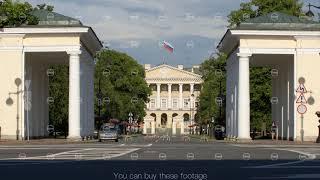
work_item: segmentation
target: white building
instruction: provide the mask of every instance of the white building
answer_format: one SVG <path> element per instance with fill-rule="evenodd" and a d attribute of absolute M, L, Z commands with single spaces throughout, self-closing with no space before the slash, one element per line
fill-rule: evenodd
<path fill-rule="evenodd" d="M 48 101 L 52 101 L 49 96 L 48 89 L 48 71 L 50 65 L 59 64 L 69 64 L 69 138 L 80 139 L 80 138 L 93 135 L 94 127 L 94 94 L 93 90 L 94 66 L 94 56 L 96 52 L 100 50 L 102 46 L 92 28 L 83 25 L 78 20 L 55 13 L 44 10 L 40 10 L 34 13 L 40 20 L 39 25 L 8 28 L 4 28 L 0 30 L 0 80 L 1 84 L 0 93 L 0 118 L 1 138 L 6 139 L 15 139 L 19 140 L 24 139 L 28 136 L 32 138 L 44 137 L 48 135 L 47 127 L 49 123 L 49 108 Z"/>
<path fill-rule="evenodd" d="M 185 70 L 182 65 L 178 65 L 178 67 L 173 67 L 165 64 L 158 66 L 152 68 L 151 65 L 145 64 L 146 80 L 152 90 L 152 94 L 150 97 L 150 101 L 147 105 L 147 114 L 144 120 L 144 134 L 184 134 L 189 133 L 190 127 L 188 126 L 194 125 L 194 118 L 196 115 L 196 109 L 200 92 L 202 80 L 199 74 L 194 73 L 194 69 L 198 67 L 191 68 L 190 71 Z"/>
<path fill-rule="evenodd" d="M 227 68 L 226 128 L 228 138 L 235 138 L 239 140 L 250 140 L 250 73 L 249 68 L 262 66 L 272 68 L 270 75 L 272 78 L 272 97 L 270 100 L 270 106 L 272 106 L 272 120 L 278 128 L 278 138 L 299 141 L 316 141 L 318 134 L 318 118 L 315 113 L 320 110 L 320 85 L 319 81 L 320 73 L 319 69 L 320 65 L 320 23 L 311 21 L 277 12 L 261 16 L 256 18 L 250 19 L 236 27 L 228 30 L 219 44 L 218 49 L 228 55 Z"/>

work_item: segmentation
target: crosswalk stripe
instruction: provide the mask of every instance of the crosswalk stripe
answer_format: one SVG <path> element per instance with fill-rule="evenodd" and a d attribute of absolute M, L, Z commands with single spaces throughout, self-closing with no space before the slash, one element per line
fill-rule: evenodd
<path fill-rule="evenodd" d="M 86 149 L 80 149 L 68 151 L 52 154 L 48 154 L 44 156 L 40 156 L 28 157 L 27 156 L 23 157 L 14 158 L 0 159 L 3 160 L 89 160 L 110 159 L 121 156 L 131 153 L 140 149 L 141 148 L 88 148 Z"/>

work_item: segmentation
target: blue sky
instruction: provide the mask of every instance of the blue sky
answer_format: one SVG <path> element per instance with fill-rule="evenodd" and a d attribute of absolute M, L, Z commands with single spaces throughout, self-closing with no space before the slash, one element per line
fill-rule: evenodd
<path fill-rule="evenodd" d="M 140 64 L 151 64 L 155 65 L 165 63 L 173 65 L 181 64 L 188 66 L 201 63 L 214 52 L 215 47 L 227 29 L 227 15 L 233 10 L 238 8 L 241 2 L 246 2 L 249 0 L 27 0 L 34 5 L 44 3 L 55 6 L 55 11 L 62 14 L 80 19 L 85 25 L 92 26 L 101 40 L 110 46 L 110 48 L 125 52 L 137 59 Z M 174 54 L 169 54 L 158 44 L 164 40 L 170 42 L 175 48 Z M 311 2 L 312 4 L 320 6 L 320 0 L 306 0 L 305 3 Z"/>

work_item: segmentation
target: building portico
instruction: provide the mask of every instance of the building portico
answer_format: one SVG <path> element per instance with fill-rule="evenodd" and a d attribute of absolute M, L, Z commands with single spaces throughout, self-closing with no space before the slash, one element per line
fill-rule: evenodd
<path fill-rule="evenodd" d="M 272 111 L 272 120 L 276 125 L 278 129 L 277 135 L 279 139 L 284 139 L 301 141 L 305 140 L 315 141 L 318 133 L 318 122 L 314 112 L 319 111 L 319 102 L 316 100 L 320 98 L 318 93 L 320 86 L 316 79 L 319 75 L 318 67 L 320 66 L 319 61 L 319 39 L 320 27 L 319 23 L 306 20 L 280 13 L 271 13 L 260 17 L 249 20 L 241 24 L 236 28 L 228 30 L 218 47 L 220 51 L 228 54 L 227 67 L 227 95 L 226 104 L 227 108 L 226 125 L 226 130 L 228 138 L 232 138 L 240 140 L 250 140 L 250 73 L 250 67 L 268 67 L 272 69 L 269 75 L 272 79 L 272 96 L 270 100 L 270 104 Z M 296 103 L 300 94 L 295 90 L 302 84 L 308 91 L 303 94 L 307 101 L 300 103 Z M 307 112 L 303 116 L 297 112 L 297 106 L 301 104 L 307 108 Z M 271 131 L 271 127 L 267 130 Z"/>
<path fill-rule="evenodd" d="M 48 68 L 52 65 L 59 64 L 64 64 L 69 66 L 69 132 L 68 138 L 73 139 L 79 139 L 93 135 L 94 125 L 94 111 L 93 107 L 94 99 L 93 94 L 94 54 L 101 49 L 101 43 L 91 28 L 83 26 L 79 21 L 70 18 L 68 22 L 74 21 L 68 27 L 65 23 L 62 27 L 57 20 L 52 24 L 44 26 L 28 27 L 3 28 L 0 32 L 0 54 L 2 58 L 0 75 L 2 83 L 7 85 L 0 90 L 1 103 L 0 107 L 1 111 L 1 118 L 0 122 L 1 130 L 1 138 L 8 139 L 16 139 L 37 138 L 48 136 L 49 114 L 50 103 L 54 103 L 54 99 L 49 96 L 49 77 L 55 74 Z M 20 79 L 22 83 L 17 87 L 15 84 L 15 79 Z M 18 96 L 11 95 L 9 94 L 18 90 Z M 47 21 L 40 18 L 40 25 Z M 59 14 L 54 13 L 55 17 L 59 19 Z M 7 99 L 13 99 L 9 102 Z"/>

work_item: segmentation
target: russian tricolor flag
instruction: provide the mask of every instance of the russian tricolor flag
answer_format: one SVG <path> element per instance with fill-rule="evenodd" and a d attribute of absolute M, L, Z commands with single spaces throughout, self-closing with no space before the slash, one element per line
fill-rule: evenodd
<path fill-rule="evenodd" d="M 173 53 L 174 49 L 174 47 L 169 43 L 165 41 L 163 41 L 163 47 L 171 53 Z"/>

